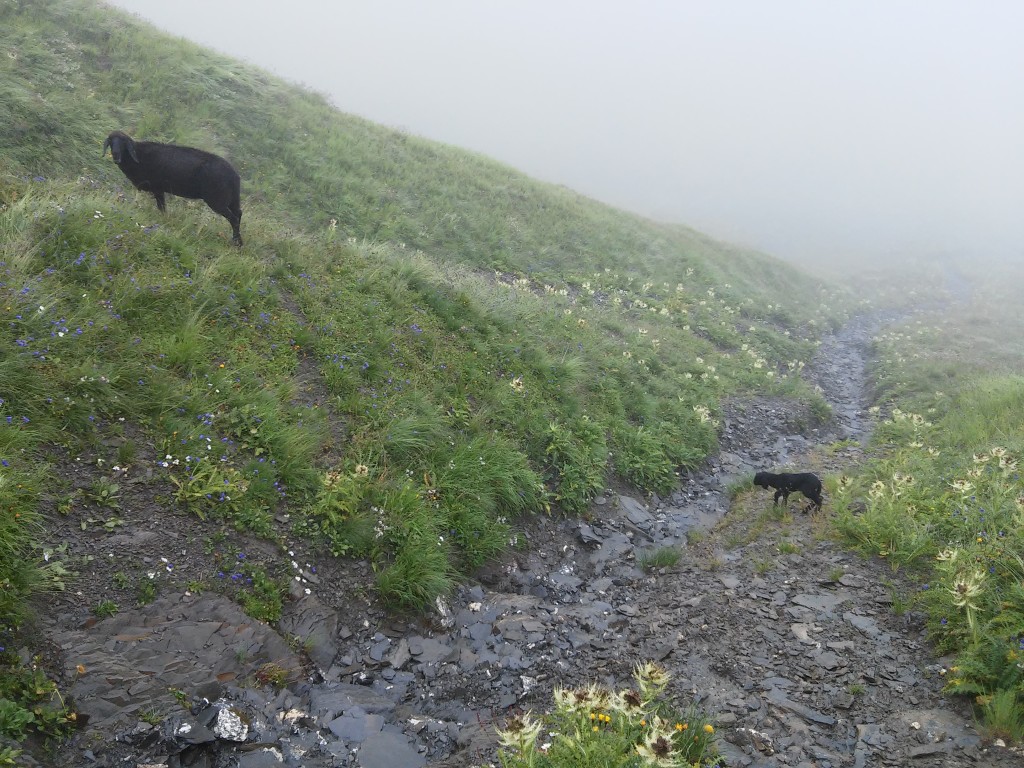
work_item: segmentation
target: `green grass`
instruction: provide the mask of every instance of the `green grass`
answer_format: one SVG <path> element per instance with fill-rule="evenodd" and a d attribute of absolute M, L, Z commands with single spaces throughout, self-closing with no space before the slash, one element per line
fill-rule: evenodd
<path fill-rule="evenodd" d="M 645 571 L 650 572 L 662 568 L 671 567 L 677 564 L 681 557 L 681 553 L 679 549 L 675 547 L 662 547 L 642 553 L 637 559 L 639 567 Z"/>
<path fill-rule="evenodd" d="M 93 609 L 94 615 L 100 619 L 115 616 L 119 610 L 117 603 L 108 599 L 99 601 Z"/>

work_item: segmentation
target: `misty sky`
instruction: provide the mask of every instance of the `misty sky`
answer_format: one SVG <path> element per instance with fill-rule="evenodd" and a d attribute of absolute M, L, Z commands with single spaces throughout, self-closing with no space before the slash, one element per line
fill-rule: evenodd
<path fill-rule="evenodd" d="M 1024 1 L 903 0 L 662 0 L 334 0 L 112 0 L 166 30 L 247 61 L 327 95 L 339 109 L 412 133 L 481 152 L 529 174 L 654 218 L 684 223 L 719 237 L 802 262 L 946 253 L 1024 258 Z"/>

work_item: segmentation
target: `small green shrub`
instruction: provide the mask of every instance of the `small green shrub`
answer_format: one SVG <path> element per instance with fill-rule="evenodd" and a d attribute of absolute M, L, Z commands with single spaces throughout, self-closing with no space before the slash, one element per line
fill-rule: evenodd
<path fill-rule="evenodd" d="M 137 600 L 139 605 L 142 606 L 152 603 L 156 598 L 158 590 L 154 578 L 144 578 L 140 580 L 137 590 Z"/>
<path fill-rule="evenodd" d="M 211 510 L 219 510 L 227 516 L 243 509 L 249 485 L 238 469 L 229 464 L 217 462 L 209 458 L 201 459 L 193 457 L 193 463 L 185 466 L 184 476 L 174 473 L 169 476 L 177 489 L 175 495 L 176 500 L 184 504 L 199 517 L 204 520 Z"/>
<path fill-rule="evenodd" d="M 120 509 L 120 486 L 110 478 L 105 476 L 101 476 L 94 481 L 89 492 L 87 493 L 87 497 L 97 505 L 113 509 Z"/>
<path fill-rule="evenodd" d="M 261 568 L 245 563 L 241 572 L 245 575 L 244 584 L 236 594 L 236 599 L 248 615 L 255 619 L 269 623 L 273 623 L 279 620 L 281 616 L 286 587 L 282 580 L 272 578 Z"/>
<path fill-rule="evenodd" d="M 48 678 L 37 657 L 24 664 L 15 652 L 3 649 L 0 653 L 0 736 L 22 742 L 30 733 L 39 735 L 46 741 L 61 739 L 69 733 L 76 718 L 75 713 L 65 705 L 54 681 Z"/>
<path fill-rule="evenodd" d="M 314 528 L 326 538 L 331 551 L 336 556 L 369 554 L 375 535 L 375 522 L 372 510 L 377 472 L 361 462 L 349 471 L 327 471 L 324 475 L 316 499 L 308 513 Z"/>
<path fill-rule="evenodd" d="M 258 685 L 264 685 L 279 689 L 283 688 L 287 683 L 289 675 L 288 670 L 275 662 L 267 662 L 259 666 L 254 673 L 254 679 Z"/>

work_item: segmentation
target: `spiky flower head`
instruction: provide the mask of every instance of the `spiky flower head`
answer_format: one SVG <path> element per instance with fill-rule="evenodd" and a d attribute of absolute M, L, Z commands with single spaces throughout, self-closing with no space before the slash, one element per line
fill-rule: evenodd
<path fill-rule="evenodd" d="M 559 686 L 555 686 L 553 693 L 553 698 L 556 709 L 570 711 L 574 709 L 574 690 Z"/>
<path fill-rule="evenodd" d="M 959 492 L 962 496 L 966 496 L 973 490 L 974 486 L 970 481 L 957 479 L 950 483 L 950 487 L 955 491 Z"/>
<path fill-rule="evenodd" d="M 663 667 L 649 661 L 642 663 L 638 663 L 634 671 L 634 677 L 637 683 L 644 701 L 649 702 L 656 698 L 663 692 L 671 677 Z"/>
<path fill-rule="evenodd" d="M 610 709 L 611 695 L 608 691 L 593 682 L 585 688 L 571 689 L 555 689 L 555 703 L 558 708 L 571 713 L 596 711 Z"/>
<path fill-rule="evenodd" d="M 500 744 L 507 748 L 515 750 L 522 754 L 527 754 L 533 751 L 534 745 L 542 727 L 541 721 L 532 717 L 531 712 L 514 717 L 509 720 L 506 729 L 497 729 L 496 733 Z"/>
<path fill-rule="evenodd" d="M 659 768 L 675 768 L 684 764 L 682 756 L 675 752 L 673 740 L 673 730 L 659 717 L 655 717 L 648 732 L 642 741 L 636 747 L 637 753 L 645 760 L 647 765 Z"/>
<path fill-rule="evenodd" d="M 612 695 L 610 704 L 612 709 L 627 716 L 631 716 L 639 714 L 643 712 L 645 703 L 640 693 L 631 689 L 625 689 Z"/>
<path fill-rule="evenodd" d="M 979 570 L 975 570 L 967 574 L 961 573 L 954 582 L 953 587 L 947 591 L 953 596 L 953 603 L 958 607 L 973 610 L 978 610 L 978 606 L 974 603 L 984 590 L 985 573 Z"/>
<path fill-rule="evenodd" d="M 879 479 L 873 482 L 868 494 L 871 499 L 878 499 L 885 495 L 888 489 L 885 483 Z"/>

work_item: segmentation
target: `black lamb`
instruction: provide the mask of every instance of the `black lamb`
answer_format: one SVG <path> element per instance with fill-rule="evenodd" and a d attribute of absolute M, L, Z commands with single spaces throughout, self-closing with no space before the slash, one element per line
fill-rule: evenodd
<path fill-rule="evenodd" d="M 753 482 L 755 486 L 775 489 L 774 504 L 778 505 L 780 498 L 786 505 L 791 492 L 800 492 L 811 502 L 805 510 L 812 508 L 821 509 L 823 504 L 821 480 L 814 473 L 773 473 L 760 471 L 755 474 Z"/>
<path fill-rule="evenodd" d="M 115 131 L 108 136 L 103 145 L 103 155 L 109 147 L 114 162 L 138 190 L 152 193 L 161 212 L 165 211 L 165 193 L 191 199 L 202 199 L 213 211 L 227 219 L 232 226 L 234 243 L 241 247 L 240 224 L 242 213 L 240 202 L 240 177 L 230 163 L 220 156 L 195 148 L 145 141 L 135 141 L 123 132 Z"/>

